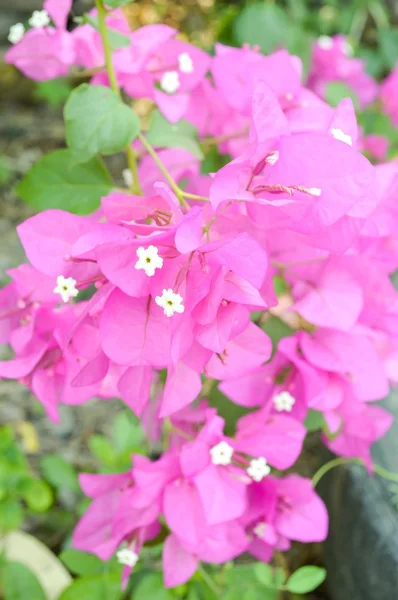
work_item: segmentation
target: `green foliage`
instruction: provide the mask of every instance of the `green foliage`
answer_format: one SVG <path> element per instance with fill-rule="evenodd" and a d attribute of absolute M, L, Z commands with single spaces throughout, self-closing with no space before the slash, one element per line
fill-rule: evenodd
<path fill-rule="evenodd" d="M 107 27 L 107 33 L 112 52 L 120 48 L 127 47 L 130 45 L 130 41 L 129 37 L 117 31 Z M 81 17 L 74 18 L 76 23 L 83 24 L 88 24 L 98 31 L 99 31 L 98 17 L 86 14 Z"/>
<path fill-rule="evenodd" d="M 4 600 L 47 600 L 41 585 L 35 575 L 23 564 L 18 562 L 8 561 L 1 567 L 0 574 L 0 580 L 4 596 Z"/>
<path fill-rule="evenodd" d="M 27 506 L 32 510 L 36 512 L 46 512 L 50 508 L 53 503 L 53 494 L 50 486 L 45 481 L 34 479 L 30 479 L 25 485 L 22 494 Z"/>
<path fill-rule="evenodd" d="M 286 589 L 292 593 L 303 594 L 310 592 L 314 590 L 323 583 L 326 578 L 326 570 L 322 568 L 314 566 L 304 566 L 291 575 L 286 583 Z"/>
<path fill-rule="evenodd" d="M 162 576 L 160 573 L 151 573 L 143 578 L 139 583 L 134 592 L 131 600 L 172 600 L 173 596 L 171 591 L 164 588 Z"/>
<path fill-rule="evenodd" d="M 16 188 L 16 193 L 25 201 L 39 211 L 51 208 L 56 208 L 79 214 L 87 214 L 98 208 L 101 198 L 109 193 L 113 187 L 112 180 L 103 163 L 99 157 L 95 157 L 85 163 L 77 163 L 71 151 L 66 149 L 56 151 L 45 156 L 36 163 Z"/>
<path fill-rule="evenodd" d="M 163 148 L 176 148 L 186 150 L 199 159 L 203 159 L 203 154 L 198 142 L 196 129 L 193 125 L 186 121 L 182 120 L 174 124 L 168 122 L 159 111 L 155 110 L 152 114 L 150 128 L 147 134 L 147 139 L 153 146 Z"/>
<path fill-rule="evenodd" d="M 71 83 L 62 78 L 40 82 L 36 82 L 36 86 L 35 95 L 38 99 L 43 100 L 49 104 L 50 106 L 55 108 L 63 105 L 67 99 L 72 89 Z"/>
<path fill-rule="evenodd" d="M 7 159 L 7 157 L 0 155 L 0 185 L 4 185 L 5 184 L 11 179 L 13 172 L 13 171 Z"/>
<path fill-rule="evenodd" d="M 355 108 L 358 108 L 359 104 L 358 98 L 354 91 L 346 84 L 342 82 L 338 81 L 331 81 L 326 84 L 326 100 L 331 106 L 335 107 L 339 104 L 341 100 L 348 97 L 352 99 Z"/>
<path fill-rule="evenodd" d="M 64 114 L 67 143 L 76 161 L 85 163 L 97 154 L 112 154 L 120 151 L 133 141 L 137 136 L 140 130 L 140 120 L 134 111 L 124 103 L 118 95 L 107 87 L 103 86 L 95 86 L 83 83 L 71 93 L 64 109 Z"/>
<path fill-rule="evenodd" d="M 68 549 L 61 553 L 60 558 L 65 565 L 73 574 L 81 576 L 93 575 L 103 570 L 104 563 L 95 555 L 73 549 Z"/>
<path fill-rule="evenodd" d="M 122 594 L 121 589 L 120 574 L 114 573 L 106 573 L 99 575 L 93 575 L 80 578 L 74 581 L 61 595 L 59 600 L 119 600 Z"/>
<path fill-rule="evenodd" d="M 5 498 L 0 503 L 0 534 L 19 528 L 23 520 L 24 515 L 22 507 L 18 500 L 14 500 L 9 498 Z"/>
<path fill-rule="evenodd" d="M 284 44 L 288 34 L 288 19 L 284 10 L 275 4 L 261 2 L 247 5 L 238 15 L 233 25 L 235 38 L 238 45 L 242 45 L 246 43 L 253 45 L 258 45 L 263 53 L 270 53 L 277 47 Z"/>
<path fill-rule="evenodd" d="M 398 27 L 393 28 L 389 28 L 383 29 L 379 31 L 380 51 L 386 65 L 389 69 L 393 69 L 395 65 L 398 55 Z"/>
<path fill-rule="evenodd" d="M 144 454 L 146 449 L 143 432 L 140 425 L 139 421 L 131 411 L 127 409 L 119 413 L 114 419 L 110 439 L 103 435 L 99 434 L 95 434 L 91 436 L 88 442 L 91 451 L 101 463 L 103 469 L 107 472 L 122 472 L 128 469 L 131 465 L 131 454 Z"/>
<path fill-rule="evenodd" d="M 109 7 L 113 8 L 117 8 L 132 3 L 133 0 L 106 0 L 106 2 L 105 2 Z"/>
<path fill-rule="evenodd" d="M 46 479 L 52 486 L 58 490 L 80 491 L 77 474 L 72 465 L 59 455 L 52 454 L 48 454 L 41 459 L 40 463 L 41 471 Z"/>
<path fill-rule="evenodd" d="M 304 425 L 309 432 L 311 432 L 323 429 L 325 425 L 325 421 L 322 413 L 313 409 L 309 409 L 305 420 Z"/>

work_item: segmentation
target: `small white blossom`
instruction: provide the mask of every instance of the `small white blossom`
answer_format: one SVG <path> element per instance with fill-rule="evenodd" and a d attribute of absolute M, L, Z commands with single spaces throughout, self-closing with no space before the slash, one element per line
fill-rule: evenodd
<path fill-rule="evenodd" d="M 50 24 L 50 18 L 48 12 L 45 10 L 35 10 L 29 20 L 29 25 L 33 28 L 40 28 L 46 26 Z"/>
<path fill-rule="evenodd" d="M 136 553 L 131 550 L 127 548 L 123 548 L 119 550 L 118 550 L 116 554 L 118 562 L 123 565 L 133 568 L 136 564 L 139 558 L 139 557 Z"/>
<path fill-rule="evenodd" d="M 60 294 L 62 299 L 65 303 L 69 301 L 69 299 L 77 296 L 79 292 L 76 288 L 76 281 L 73 277 L 66 278 L 62 275 L 57 277 L 57 285 L 53 290 L 55 294 Z"/>
<path fill-rule="evenodd" d="M 178 62 L 180 71 L 184 73 L 191 73 L 194 71 L 194 67 L 192 59 L 188 53 L 186 52 L 182 52 L 178 57 Z"/>
<path fill-rule="evenodd" d="M 12 44 L 16 44 L 21 41 L 24 35 L 25 31 L 24 25 L 21 23 L 17 23 L 10 27 L 8 38 L 8 39 Z"/>
<path fill-rule="evenodd" d="M 337 128 L 331 128 L 330 132 L 334 138 L 347 144 L 351 146 L 353 145 L 352 138 L 350 135 L 344 133 L 341 129 Z"/>
<path fill-rule="evenodd" d="M 295 399 L 288 391 L 284 391 L 274 396 L 273 400 L 275 409 L 279 412 L 285 411 L 287 412 L 291 412 L 293 407 L 295 404 Z"/>
<path fill-rule="evenodd" d="M 259 457 L 259 458 L 251 460 L 248 468 L 247 469 L 247 473 L 254 481 L 258 482 L 262 481 L 265 477 L 269 475 L 271 471 L 271 469 L 264 457 Z"/>
<path fill-rule="evenodd" d="M 307 189 L 307 193 L 309 193 L 309 194 L 317 197 L 321 196 L 322 191 L 320 188 L 312 187 Z"/>
<path fill-rule="evenodd" d="M 274 166 L 279 159 L 279 151 L 276 150 L 269 153 L 266 158 L 266 163 L 270 165 L 270 166 Z"/>
<path fill-rule="evenodd" d="M 139 247 L 136 252 L 138 257 L 138 261 L 135 265 L 135 269 L 140 270 L 144 270 L 147 276 L 151 277 L 154 276 L 156 269 L 161 269 L 163 266 L 163 259 L 158 254 L 158 247 L 151 245 L 147 247 L 149 248 Z"/>
<path fill-rule="evenodd" d="M 218 465 L 223 465 L 225 466 L 230 464 L 233 456 L 234 450 L 226 441 L 221 441 L 210 449 L 211 458 L 213 464 Z"/>
<path fill-rule="evenodd" d="M 127 168 L 122 171 L 122 175 L 124 182 L 126 185 L 126 186 L 130 188 L 133 184 L 133 176 L 130 170 L 130 169 Z"/>
<path fill-rule="evenodd" d="M 320 47 L 324 50 L 328 50 L 332 49 L 333 45 L 333 40 L 330 36 L 323 35 L 318 38 L 317 42 Z"/>
<path fill-rule="evenodd" d="M 178 90 L 180 86 L 180 82 L 179 75 L 177 71 L 167 71 L 161 76 L 160 86 L 163 91 L 169 94 L 174 94 Z"/>
<path fill-rule="evenodd" d="M 343 54 L 349 57 L 352 57 L 354 53 L 353 47 L 352 46 L 347 40 L 343 40 L 342 43 L 342 50 Z"/>
<path fill-rule="evenodd" d="M 264 537 L 266 529 L 267 526 L 265 522 L 259 522 L 253 529 L 253 533 L 260 539 Z"/>
<path fill-rule="evenodd" d="M 174 293 L 172 289 L 163 289 L 162 296 L 158 296 L 154 299 L 157 305 L 164 309 L 164 313 L 167 317 L 171 317 L 175 312 L 180 313 L 184 313 L 183 299 L 180 294 Z"/>

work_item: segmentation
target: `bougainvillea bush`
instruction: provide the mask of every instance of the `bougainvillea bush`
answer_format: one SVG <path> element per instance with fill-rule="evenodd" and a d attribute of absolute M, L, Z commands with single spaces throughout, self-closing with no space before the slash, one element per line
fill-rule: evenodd
<path fill-rule="evenodd" d="M 381 103 L 395 122 L 398 117 L 397 71 L 381 85 L 369 76 L 343 35 L 315 41 L 309 77 L 303 82 L 301 60 L 282 49 L 266 56 L 248 45 L 238 48 L 217 44 L 213 56 L 179 38 L 178 32 L 166 25 L 151 25 L 131 32 L 122 10 L 123 0 L 96 1 L 96 7 L 70 32 L 65 27 L 72 0 L 46 0 L 43 11 L 34 12 L 27 31 L 21 23 L 12 27 L 6 60 L 37 82 L 77 73 L 89 80 L 72 90 L 64 109 L 67 148 L 42 157 L 18 186 L 17 193 L 40 211 L 17 228 L 28 262 L 7 272 L 12 280 L 1 292 L 1 342 L 11 345 L 15 358 L 0 363 L 0 377 L 20 380 L 41 401 L 50 419 L 57 422 L 59 405 L 119 397 L 139 419 L 149 439 L 161 449 L 156 456 L 133 455 L 131 469 L 115 474 L 80 474 L 80 486 L 92 501 L 73 532 L 71 547 L 108 561 L 115 555 L 124 568 L 120 587 L 125 588 L 148 548 L 161 546 L 164 587 L 173 588 L 195 579 L 198 568 L 214 592 L 232 579 L 230 561 L 238 558 L 236 570 L 254 564 L 263 595 L 285 590 L 305 594 L 323 580 L 323 572 L 305 569 L 289 579 L 263 566 L 290 548 L 292 543 L 323 541 L 328 535 L 328 513 L 312 481 L 297 474 L 294 465 L 301 454 L 308 430 L 321 429 L 323 443 L 339 457 L 361 461 L 372 475 L 378 467 L 372 463 L 371 446 L 387 432 L 393 418 L 374 402 L 387 396 L 398 375 L 398 295 L 389 276 L 398 268 L 398 162 L 388 159 L 389 141 L 359 129 L 351 97 L 332 107 L 326 102 L 328 83 L 343 83 L 356 93 L 361 107 Z M 115 185 L 101 157 L 125 151 L 124 188 Z M 135 99 L 152 100 L 151 118 L 142 123 L 133 108 Z M 189 598 L 203 597 L 192 587 Z"/>

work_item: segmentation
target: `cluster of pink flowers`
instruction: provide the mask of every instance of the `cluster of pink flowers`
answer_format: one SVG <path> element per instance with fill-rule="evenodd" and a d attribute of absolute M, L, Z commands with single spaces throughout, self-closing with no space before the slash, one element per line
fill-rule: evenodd
<path fill-rule="evenodd" d="M 186 181 L 186 203 L 181 203 L 149 155 L 140 159 L 139 176 L 144 196 L 116 190 L 102 199 L 100 209 L 86 218 L 58 210 L 47 210 L 19 225 L 18 233 L 30 264 L 9 271 L 12 282 L 0 292 L 0 335 L 15 350 L 14 360 L 0 362 L 0 377 L 18 378 L 41 400 L 50 418 L 57 421 L 59 403 L 77 404 L 94 397 L 121 397 L 138 417 L 167 426 L 169 446 L 157 462 L 134 455 L 132 471 L 121 475 L 81 475 L 83 490 L 95 500 L 75 530 L 73 545 L 107 559 L 117 550 L 128 576 L 145 542 L 159 535 L 161 514 L 170 532 L 164 546 L 165 583 L 171 587 L 187 580 L 195 572 L 198 560 L 220 564 L 248 551 L 260 560 L 269 561 L 274 550 L 288 550 L 291 541 L 322 541 L 327 533 L 327 514 L 309 479 L 277 473 L 292 467 L 302 451 L 306 430 L 303 424 L 310 409 L 321 412 L 327 425 L 324 443 L 341 456 L 362 458 L 372 471 L 371 445 L 388 431 L 392 416 L 373 402 L 386 396 L 398 373 L 398 295 L 389 278 L 398 265 L 398 162 L 374 166 L 359 152 L 361 142 L 351 99 L 343 100 L 335 110 L 320 98 L 326 81 L 340 79 L 354 85 L 365 105 L 377 95 L 377 86 L 366 74 L 362 63 L 349 57 L 343 37 L 317 42 L 308 88 L 301 81 L 301 61 L 283 50 L 266 57 L 254 49 L 217 45 L 214 58 L 178 38 L 172 28 L 156 24 L 131 33 L 121 11 L 108 15 L 108 26 L 130 37 L 130 45 L 113 52 L 118 84 L 133 98 L 151 98 L 172 123 L 184 118 L 196 126 L 200 136 L 212 136 L 221 152 L 230 154 L 233 160 L 213 175 L 201 175 L 199 161 L 185 150 L 161 150 L 157 153 L 177 182 Z M 101 38 L 89 23 L 69 32 L 64 29 L 70 2 L 44 3 L 55 25 L 30 29 L 7 54 L 7 60 L 38 81 L 66 74 L 72 65 L 96 70 L 92 84 L 107 84 Z M 224 421 L 202 396 L 204 378 L 218 381 L 223 394 L 249 411 L 238 420 L 234 437 L 224 436 Z M 274 355 L 270 339 L 251 314 L 275 314 L 292 326 L 291 335 L 281 340 Z M 283 276 L 286 292 L 278 299 L 274 290 L 274 276 Z M 80 291 L 90 288 L 91 299 L 79 301 Z M 159 373 L 167 368 L 165 384 Z"/>

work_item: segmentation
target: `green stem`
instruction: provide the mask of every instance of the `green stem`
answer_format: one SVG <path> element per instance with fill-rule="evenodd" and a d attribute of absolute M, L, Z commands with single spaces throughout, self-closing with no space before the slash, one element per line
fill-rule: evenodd
<path fill-rule="evenodd" d="M 357 464 L 365 466 L 363 461 L 359 458 L 352 458 L 338 457 L 333 459 L 321 467 L 315 474 L 312 479 L 313 486 L 316 487 L 325 474 L 327 474 L 331 470 L 336 467 L 351 464 Z M 386 480 L 398 483 L 398 474 L 392 473 L 379 465 L 373 463 L 373 468 L 375 473 Z"/>
<path fill-rule="evenodd" d="M 107 12 L 105 8 L 102 0 L 95 0 L 96 6 L 98 13 L 98 24 L 105 56 L 105 63 L 110 85 L 113 92 L 121 99 L 121 94 L 112 60 L 112 50 L 109 41 L 106 23 L 106 16 Z M 125 148 L 128 166 L 132 174 L 133 180 L 133 184 L 131 187 L 131 192 L 140 195 L 142 194 L 139 182 L 136 156 L 134 151 L 130 144 Z"/>
<path fill-rule="evenodd" d="M 200 563 L 199 564 L 197 569 L 201 576 L 202 578 L 209 588 L 215 593 L 218 598 L 222 598 L 222 591 L 218 586 Z"/>
<path fill-rule="evenodd" d="M 180 203 L 189 209 L 189 205 L 184 198 L 185 194 L 184 193 L 175 182 L 171 175 L 165 166 L 152 146 L 142 134 L 139 134 L 138 137 L 144 147 L 157 165 L 159 169 L 163 174 L 172 189 L 176 195 Z"/>

